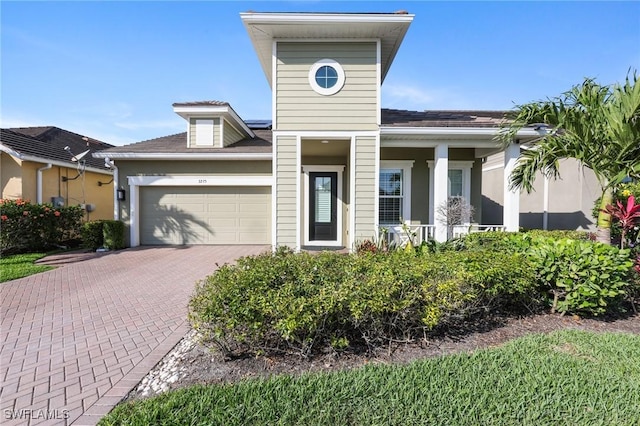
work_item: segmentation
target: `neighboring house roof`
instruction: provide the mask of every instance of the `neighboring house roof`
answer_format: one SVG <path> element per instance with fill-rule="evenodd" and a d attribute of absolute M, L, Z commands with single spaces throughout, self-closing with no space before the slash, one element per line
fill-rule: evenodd
<path fill-rule="evenodd" d="M 497 127 L 503 122 L 506 111 L 443 110 L 421 111 L 414 111 L 391 109 L 381 109 L 382 127 L 469 127 L 488 128 Z"/>
<path fill-rule="evenodd" d="M 72 155 L 79 155 L 87 150 L 91 151 L 82 158 L 88 166 L 109 174 L 109 170 L 105 169 L 103 160 L 91 157 L 92 153 L 112 147 L 113 145 L 91 138 L 86 137 L 66 130 L 51 126 L 45 127 L 35 127 L 0 129 L 0 144 L 8 148 L 22 157 L 28 156 L 28 160 L 46 162 L 54 161 L 61 163 L 67 163 L 69 167 L 77 167 L 77 162 L 72 162 Z M 68 145 L 69 151 L 65 150 Z"/>

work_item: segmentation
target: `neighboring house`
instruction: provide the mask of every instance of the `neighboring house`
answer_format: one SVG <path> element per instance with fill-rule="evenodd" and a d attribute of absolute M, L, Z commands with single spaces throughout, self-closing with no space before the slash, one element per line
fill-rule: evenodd
<path fill-rule="evenodd" d="M 414 15 L 401 12 L 388 14 L 266 13 L 242 13 L 241 17 L 272 90 L 272 121 L 244 122 L 227 102 L 189 102 L 173 104 L 174 111 L 185 119 L 186 132 L 101 151 L 93 156 L 115 162 L 117 185 L 125 199 L 118 203 L 116 216 L 128 225 L 128 244 L 268 244 L 299 249 L 316 246 L 353 247 L 356 242 L 377 237 L 381 226 L 397 233 L 404 222 L 422 238 L 446 239 L 447 232 L 440 209 L 451 195 L 462 195 L 476 208 L 475 222 L 483 223 L 482 200 L 482 163 L 487 156 L 498 153 L 506 160 L 505 175 L 512 170 L 520 150 L 516 143 L 503 150 L 494 139 L 504 111 L 409 111 L 381 109 L 380 101 L 381 86 Z M 519 229 L 519 195 L 503 184 L 501 188 L 506 205 L 500 224 L 507 230 Z M 516 135 L 520 143 L 540 137 L 535 129 L 524 129 Z"/>
<path fill-rule="evenodd" d="M 29 127 L 27 128 L 0 129 L 0 180 L 3 199 L 22 199 L 37 203 L 52 203 L 56 205 L 82 205 L 86 211 L 85 219 L 114 219 L 114 206 L 113 171 L 105 166 L 104 160 L 93 158 L 90 154 L 114 146 L 55 127 Z"/>
<path fill-rule="evenodd" d="M 546 178 L 538 172 L 534 185 L 534 191 L 530 193 L 522 192 L 520 196 L 520 226 L 525 229 L 566 229 L 596 231 L 596 222 L 592 214 L 596 199 L 602 195 L 600 186 L 593 172 L 574 159 L 560 160 L 560 176 L 557 180 Z M 504 164 L 503 157 L 499 155 L 488 156 L 486 161 L 482 166 L 482 216 L 484 224 L 501 224 L 503 209 L 503 194 L 501 190 L 504 184 Z"/>

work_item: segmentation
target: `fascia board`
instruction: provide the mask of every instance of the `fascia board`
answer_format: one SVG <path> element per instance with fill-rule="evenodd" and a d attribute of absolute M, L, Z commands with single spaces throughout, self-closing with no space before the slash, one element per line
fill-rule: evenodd
<path fill-rule="evenodd" d="M 192 160 L 196 161 L 201 160 L 219 160 L 223 161 L 228 160 L 272 160 L 272 153 L 182 153 L 132 153 L 120 152 L 116 153 L 102 152 L 94 153 L 94 158 L 126 159 L 129 160 Z"/>
<path fill-rule="evenodd" d="M 355 14 L 317 13 L 303 13 L 299 14 L 291 13 L 261 13 L 245 12 L 240 14 L 242 21 L 248 24 L 276 24 L 283 23 L 288 24 L 307 23 L 360 23 L 364 22 L 369 23 L 407 23 L 411 23 L 415 16 L 414 14 Z"/>
<path fill-rule="evenodd" d="M 395 135 L 402 136 L 408 135 L 423 136 L 443 136 L 447 135 L 452 136 L 497 136 L 501 130 L 497 128 L 481 128 L 467 127 L 463 128 L 443 127 L 383 127 L 379 129 L 382 136 L 391 136 Z M 519 137 L 539 137 L 540 133 L 533 129 L 522 129 L 515 135 Z"/>
<path fill-rule="evenodd" d="M 24 161 L 29 161 L 44 164 L 50 164 L 54 165 L 58 167 L 62 167 L 72 169 L 77 169 L 77 163 L 71 162 L 67 163 L 62 161 L 54 160 L 27 155 L 21 155 L 20 159 Z M 108 169 L 101 169 L 89 166 L 84 167 L 84 171 L 90 171 L 90 172 L 108 175 L 113 175 L 112 171 Z"/>

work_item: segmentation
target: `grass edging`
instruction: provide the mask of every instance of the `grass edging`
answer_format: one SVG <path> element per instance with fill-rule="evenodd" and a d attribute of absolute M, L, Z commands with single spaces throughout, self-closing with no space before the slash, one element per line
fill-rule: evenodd
<path fill-rule="evenodd" d="M 548 334 L 534 334 L 511 341 L 499 347 L 415 362 L 405 366 L 372 365 L 359 369 L 328 374 L 310 374 L 297 377 L 286 376 L 244 381 L 231 385 L 196 386 L 167 393 L 154 398 L 120 405 L 101 421 L 100 425 L 187 424 L 222 424 L 229 425 L 262 424 L 311 425 L 341 424 L 358 425 L 454 424 L 459 425 L 505 425 L 520 424 L 553 425 L 598 424 L 640 424 L 640 365 L 635 360 L 640 359 L 640 336 L 620 333 L 596 333 L 580 331 L 561 331 Z"/>
<path fill-rule="evenodd" d="M 53 269 L 53 267 L 48 265 L 36 265 L 34 262 L 46 256 L 48 253 L 29 253 L 6 256 L 2 256 L 0 259 L 0 283 L 5 282 L 32 275 L 38 273 Z"/>

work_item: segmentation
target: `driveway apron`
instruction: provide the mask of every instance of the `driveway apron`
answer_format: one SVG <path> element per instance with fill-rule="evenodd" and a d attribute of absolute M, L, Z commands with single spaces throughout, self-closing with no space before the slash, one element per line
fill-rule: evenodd
<path fill-rule="evenodd" d="M 186 318 L 188 300 L 197 281 L 212 273 L 219 265 L 232 262 L 242 256 L 257 254 L 269 249 L 265 246 L 188 246 L 184 247 L 144 247 L 106 253 L 93 258 L 67 263 L 51 271 L 0 284 L 1 320 L 0 378 L 2 382 L 0 393 L 1 424 L 31 425 L 42 424 L 69 425 L 93 425 L 116 405 L 162 358 L 184 335 L 188 329 Z"/>

